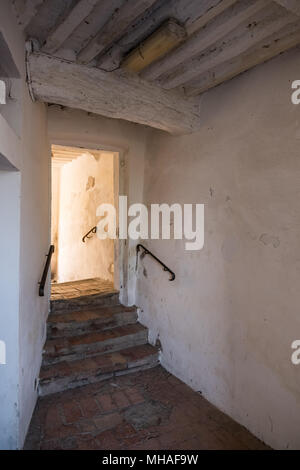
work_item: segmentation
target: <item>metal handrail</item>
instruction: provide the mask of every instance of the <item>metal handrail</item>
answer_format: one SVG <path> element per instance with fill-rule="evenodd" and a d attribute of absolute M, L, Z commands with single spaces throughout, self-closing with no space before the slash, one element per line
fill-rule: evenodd
<path fill-rule="evenodd" d="M 41 280 L 39 283 L 39 296 L 42 297 L 45 295 L 44 291 L 48 273 L 51 262 L 51 259 L 53 254 L 55 250 L 54 245 L 50 245 L 49 251 L 47 255 L 46 256 L 46 261 L 44 269 Z"/>
<path fill-rule="evenodd" d="M 171 277 L 169 280 L 170 281 L 174 281 L 176 276 L 175 277 L 175 273 L 172 271 L 158 258 L 144 246 L 142 244 L 138 244 L 136 248 L 137 255 L 137 259 L 138 261 L 138 256 L 141 249 L 143 250 L 144 255 L 149 255 L 162 266 L 164 271 L 166 271 L 170 273 Z"/>
<path fill-rule="evenodd" d="M 94 227 L 88 232 L 87 233 L 82 239 L 82 242 L 85 243 L 86 238 L 90 239 L 91 237 L 92 236 L 88 236 L 93 233 L 94 235 L 97 231 L 97 226 L 96 226 Z"/>

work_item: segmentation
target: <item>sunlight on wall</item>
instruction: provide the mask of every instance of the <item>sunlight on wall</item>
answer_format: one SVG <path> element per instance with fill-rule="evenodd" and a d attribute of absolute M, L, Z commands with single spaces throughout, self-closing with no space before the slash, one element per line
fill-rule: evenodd
<path fill-rule="evenodd" d="M 96 211 L 97 206 L 102 203 L 114 203 L 114 196 L 113 179 L 114 175 L 113 158 L 113 153 L 109 152 L 89 152 L 77 149 L 77 154 L 73 157 L 69 155 L 68 159 L 57 156 L 53 161 L 52 172 L 52 242 L 56 248 L 56 256 L 53 261 L 52 272 L 52 279 L 58 282 L 64 282 L 97 277 L 113 281 L 114 245 L 113 240 L 99 240 L 95 235 L 83 243 L 82 238 L 89 230 L 97 224 Z"/>

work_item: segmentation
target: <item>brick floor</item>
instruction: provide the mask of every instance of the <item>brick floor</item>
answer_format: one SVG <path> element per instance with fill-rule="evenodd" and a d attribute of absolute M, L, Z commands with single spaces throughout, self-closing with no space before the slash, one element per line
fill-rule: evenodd
<path fill-rule="evenodd" d="M 51 286 L 51 300 L 64 299 L 70 299 L 79 297 L 84 296 L 109 293 L 114 292 L 114 287 L 112 282 L 98 278 L 89 279 L 80 281 L 75 281 L 63 283 L 53 283 Z"/>
<path fill-rule="evenodd" d="M 147 450 L 189 450 L 222 449 L 246 450 L 267 449 L 265 445 L 253 436 L 247 430 L 219 411 L 200 395 L 192 390 L 159 366 L 153 369 L 120 377 L 68 391 L 40 398 L 33 416 L 24 449 L 43 449 L 118 450 Z"/>

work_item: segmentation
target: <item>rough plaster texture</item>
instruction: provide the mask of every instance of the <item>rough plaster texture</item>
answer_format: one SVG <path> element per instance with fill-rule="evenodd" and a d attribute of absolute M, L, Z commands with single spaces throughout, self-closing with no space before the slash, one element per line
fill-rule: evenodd
<path fill-rule="evenodd" d="M 18 325 L 19 319 L 19 267 L 20 245 L 20 173 L 16 171 L 2 171 L 4 165 L 0 164 L 0 201 L 6 201 L 0 204 L 0 255 L 1 259 L 0 286 L 0 340 L 5 343 L 6 357 L 6 364 L 0 364 L 0 449 L 13 449 L 17 447 L 18 431 L 18 422 L 19 396 L 18 392 L 19 350 L 18 337 L 19 329 Z"/>
<path fill-rule="evenodd" d="M 128 205 L 137 202 L 142 202 L 143 198 L 144 164 L 144 160 L 146 145 L 146 137 L 149 131 L 147 127 L 129 123 L 124 121 L 106 118 L 81 111 L 55 106 L 50 106 L 48 110 L 49 138 L 52 144 L 80 147 L 105 150 L 119 153 L 119 183 L 115 184 L 115 189 L 119 190 L 120 195 L 128 195 Z M 135 265 L 136 261 L 135 241 L 127 240 L 120 243 L 120 250 L 119 263 L 115 265 L 115 273 L 120 271 L 120 299 L 124 304 L 133 305 L 135 301 L 136 277 Z"/>
<path fill-rule="evenodd" d="M 11 210 L 1 218 L 1 247 L 8 246 L 1 258 L 6 274 L 1 280 L 0 337 L 7 337 L 7 365 L 0 367 L 0 400 L 1 404 L 0 421 L 0 448 L 11 449 L 22 447 L 36 401 L 35 379 L 38 377 L 44 340 L 45 323 L 48 312 L 48 297 L 38 298 L 38 282 L 42 272 L 49 241 L 49 158 L 47 139 L 46 113 L 44 105 L 31 103 L 25 80 L 25 43 L 11 10 L 11 2 L 4 0 L 0 7 L 0 29 L 9 48 L 20 75 L 18 84 L 19 100 L 7 113 L 3 112 L 0 116 L 0 151 L 7 164 L 7 168 L 12 165 L 18 173 L 8 173 L 7 178 L 12 178 L 8 185 L 1 184 L 0 211 L 3 215 L 7 207 Z M 12 127 L 12 122 L 17 124 L 17 128 Z M 13 272 L 14 278 L 7 274 Z M 1 174 L 3 184 L 5 176 Z"/>
<path fill-rule="evenodd" d="M 49 311 L 50 272 L 47 281 L 44 297 L 38 297 L 38 283 L 41 278 L 50 244 L 50 149 L 47 134 L 47 115 L 44 105 L 32 104 L 25 84 L 24 95 L 24 102 L 23 137 L 22 141 L 23 155 L 21 193 L 21 245 L 20 268 L 20 320 L 19 324 L 20 332 L 20 422 L 20 445 L 23 444 L 32 413 L 36 404 L 38 379 L 46 330 L 46 322 Z"/>
<path fill-rule="evenodd" d="M 91 228 L 97 225 L 98 219 L 96 215 L 97 207 L 103 203 L 114 204 L 114 153 L 103 152 L 98 161 L 90 154 L 84 154 L 71 162 L 62 166 L 60 170 L 59 206 L 57 209 L 56 196 L 53 200 L 54 204 L 52 215 L 54 222 L 59 219 L 58 229 L 57 240 L 57 282 L 64 282 L 99 277 L 113 282 L 114 244 L 113 240 L 100 240 L 95 234 L 83 243 L 82 238 Z M 55 206 L 60 215 L 56 216 Z"/>
<path fill-rule="evenodd" d="M 183 241 L 148 241 L 148 245 L 176 274 L 175 282 L 169 283 L 167 274 L 147 256 L 140 264 L 137 303 L 141 308 L 140 320 L 149 327 L 152 341 L 159 337 L 162 345 L 162 365 L 197 390 L 201 391 L 206 398 L 275 448 L 300 448 L 300 368 L 291 363 L 291 342 L 300 337 L 299 292 L 300 259 L 299 250 L 300 229 L 299 222 L 300 200 L 299 118 L 300 108 L 291 103 L 291 82 L 299 77 L 298 48 L 206 94 L 202 106 L 202 130 L 190 136 L 174 137 L 154 131 L 149 142 L 145 167 L 145 203 L 205 203 L 205 248 L 199 252 L 185 252 Z M 147 278 L 142 274 L 145 267 Z"/>

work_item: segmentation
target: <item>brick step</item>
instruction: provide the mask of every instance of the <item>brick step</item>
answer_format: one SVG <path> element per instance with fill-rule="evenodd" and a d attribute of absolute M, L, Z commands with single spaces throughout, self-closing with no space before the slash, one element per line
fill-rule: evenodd
<path fill-rule="evenodd" d="M 114 306 L 106 307 L 98 307 L 91 309 L 86 309 L 78 311 L 69 311 L 60 313 L 50 314 L 47 324 L 47 338 L 52 339 L 61 337 L 65 337 L 84 334 L 107 329 L 136 323 L 137 319 L 137 312 L 136 307 L 125 307 L 119 304 Z"/>
<path fill-rule="evenodd" d="M 113 291 L 109 293 L 100 293 L 92 295 L 81 296 L 70 298 L 60 298 L 50 301 L 51 311 L 53 313 L 65 313 L 68 311 L 72 311 L 81 310 L 85 308 L 102 307 L 106 306 L 119 305 L 119 291 Z"/>
<path fill-rule="evenodd" d="M 154 367 L 159 364 L 159 352 L 158 348 L 146 344 L 107 354 L 98 355 L 91 358 L 76 361 L 62 362 L 42 367 L 40 374 L 39 391 L 42 396 L 93 383 L 108 379 L 113 377 L 143 370 Z"/>
<path fill-rule="evenodd" d="M 121 349 L 128 348 L 147 343 L 148 331 L 145 327 L 138 323 L 130 325 L 122 326 L 98 332 L 81 335 L 47 340 L 44 348 L 43 365 L 47 365 L 65 361 L 69 361 L 78 360 L 109 352 L 113 352 Z"/>

